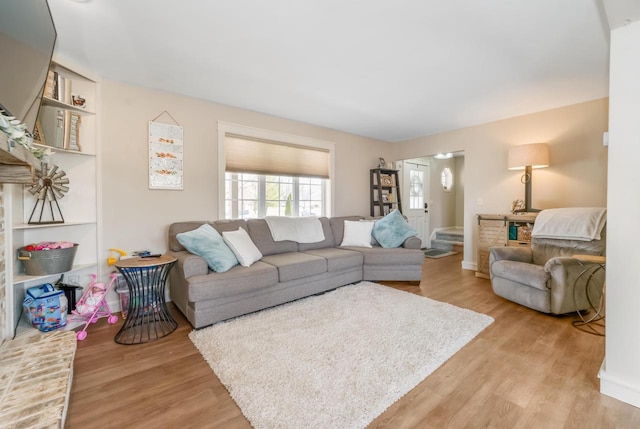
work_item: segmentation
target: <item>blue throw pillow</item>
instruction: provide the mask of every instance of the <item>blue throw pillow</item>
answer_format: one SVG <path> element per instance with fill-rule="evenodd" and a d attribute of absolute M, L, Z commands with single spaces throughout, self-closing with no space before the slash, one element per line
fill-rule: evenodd
<path fill-rule="evenodd" d="M 202 257 L 213 271 L 220 272 L 225 272 L 239 263 L 231 249 L 227 245 L 220 234 L 209 224 L 204 224 L 197 229 L 176 235 L 177 240 L 190 252 Z"/>
<path fill-rule="evenodd" d="M 407 238 L 417 235 L 417 231 L 411 226 L 407 222 L 401 213 L 397 209 L 375 222 L 372 232 L 373 236 L 380 245 L 385 248 L 393 248 L 401 246 Z"/>

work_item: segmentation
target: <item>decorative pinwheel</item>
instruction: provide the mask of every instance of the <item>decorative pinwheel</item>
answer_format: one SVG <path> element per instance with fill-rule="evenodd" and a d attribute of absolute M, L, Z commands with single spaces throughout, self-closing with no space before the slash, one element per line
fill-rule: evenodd
<path fill-rule="evenodd" d="M 29 192 L 37 198 L 28 223 L 31 224 L 41 224 L 64 223 L 64 218 L 59 207 L 58 200 L 63 198 L 68 189 L 69 179 L 65 177 L 66 173 L 55 165 L 50 168 L 47 163 L 41 163 L 41 169 L 36 171 L 36 181 L 28 188 Z M 48 205 L 51 220 L 43 220 L 43 216 Z M 39 212 L 37 221 L 33 219 L 40 205 Z M 56 219 L 56 211 L 54 211 L 54 203 L 58 214 L 60 219 Z"/>

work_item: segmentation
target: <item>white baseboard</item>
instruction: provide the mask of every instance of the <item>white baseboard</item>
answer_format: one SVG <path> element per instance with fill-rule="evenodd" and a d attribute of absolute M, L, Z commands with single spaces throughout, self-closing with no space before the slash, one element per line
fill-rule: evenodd
<path fill-rule="evenodd" d="M 462 263 L 462 268 L 466 270 L 478 271 L 477 270 L 477 263 L 473 262 L 468 262 L 463 260 Z"/>
<path fill-rule="evenodd" d="M 607 373 L 605 367 L 606 358 L 602 364 L 598 376 L 600 379 L 600 392 L 605 395 L 609 396 L 636 407 L 640 408 L 640 386 L 635 386 L 611 376 L 611 375 Z"/>

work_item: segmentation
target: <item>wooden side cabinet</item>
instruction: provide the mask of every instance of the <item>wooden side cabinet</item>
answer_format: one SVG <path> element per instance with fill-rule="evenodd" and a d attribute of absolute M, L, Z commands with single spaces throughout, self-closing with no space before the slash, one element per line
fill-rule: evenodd
<path fill-rule="evenodd" d="M 370 170 L 370 213 L 371 217 L 384 216 L 396 208 L 402 213 L 402 210 L 398 170 L 377 168 Z"/>
<path fill-rule="evenodd" d="M 478 260 L 476 273 L 476 277 L 490 279 L 489 262 L 490 256 L 490 247 L 507 246 L 530 246 L 531 240 L 531 231 L 533 227 L 537 213 L 520 215 L 482 214 L 477 215 L 478 223 L 478 242 L 477 247 L 478 253 Z"/>

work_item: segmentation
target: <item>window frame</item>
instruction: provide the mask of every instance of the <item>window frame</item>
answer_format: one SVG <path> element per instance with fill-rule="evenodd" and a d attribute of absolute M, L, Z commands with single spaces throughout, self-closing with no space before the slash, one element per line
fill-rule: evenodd
<path fill-rule="evenodd" d="M 419 170 L 409 169 L 409 199 L 408 203 L 410 210 L 416 210 L 424 208 L 425 196 L 425 183 L 426 175 L 427 171 L 423 170 Z M 421 182 L 421 186 L 420 193 L 416 195 L 413 192 L 413 185 L 411 182 L 413 172 L 418 175 Z M 415 201 L 417 204 L 413 205 Z"/>
<path fill-rule="evenodd" d="M 218 211 L 219 219 L 225 219 L 225 213 L 226 202 L 225 193 L 225 186 L 226 160 L 225 151 L 227 134 L 237 135 L 262 139 L 289 144 L 327 150 L 329 153 L 329 161 L 330 179 L 326 179 L 324 188 L 325 198 L 325 216 L 333 216 L 335 204 L 335 143 L 308 137 L 299 136 L 263 129 L 236 124 L 222 121 L 218 121 L 218 182 L 217 186 L 218 192 Z"/>
<path fill-rule="evenodd" d="M 284 202 L 286 200 L 267 200 L 266 195 L 267 179 L 269 176 L 274 177 L 287 177 L 292 179 L 291 183 L 292 189 L 292 200 L 294 216 L 300 216 L 299 211 L 301 206 L 300 202 L 311 201 L 318 201 L 316 200 L 301 200 L 300 186 L 307 185 L 299 182 L 305 177 L 297 177 L 284 175 L 276 176 L 271 174 L 267 175 L 254 174 L 257 176 L 257 195 L 255 200 L 247 199 L 242 199 L 248 201 L 254 201 L 257 208 L 257 217 L 262 218 L 267 215 L 267 202 L 270 201 Z M 230 175 L 230 181 L 236 184 L 230 190 L 232 204 L 231 209 L 231 217 L 227 219 L 251 218 L 245 217 L 239 212 L 238 205 L 234 203 L 239 200 L 239 185 L 242 180 L 237 176 L 244 173 L 232 172 L 225 172 Z M 328 179 L 310 178 L 309 179 L 319 180 L 320 184 L 311 184 L 311 186 L 320 186 L 321 197 L 320 198 L 324 206 L 322 212 L 318 216 L 326 216 L 326 191 Z M 226 197 L 226 184 L 227 180 L 225 176 L 225 214 L 224 218 L 227 218 L 226 208 L 228 200 Z M 248 182 L 254 182 L 251 180 L 245 180 Z"/>

